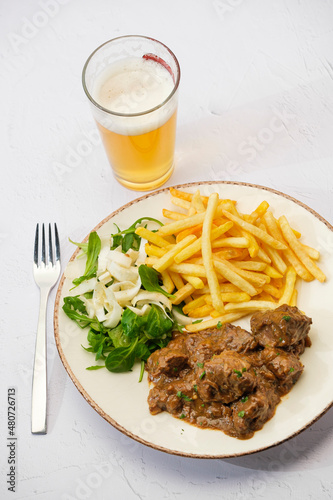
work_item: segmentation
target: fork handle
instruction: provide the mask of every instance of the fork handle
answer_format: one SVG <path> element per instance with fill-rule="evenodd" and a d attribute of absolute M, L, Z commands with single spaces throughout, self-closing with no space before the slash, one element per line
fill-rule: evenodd
<path fill-rule="evenodd" d="M 31 419 L 31 432 L 34 434 L 46 434 L 47 430 L 47 379 L 46 330 L 46 320 L 47 302 L 50 289 L 48 288 L 41 288 L 40 293 L 40 306 L 37 330 L 34 361 L 32 385 L 32 396 Z"/>

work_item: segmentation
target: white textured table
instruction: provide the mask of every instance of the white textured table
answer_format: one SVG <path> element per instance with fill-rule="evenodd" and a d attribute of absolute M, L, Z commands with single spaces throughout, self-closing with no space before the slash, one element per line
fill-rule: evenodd
<path fill-rule="evenodd" d="M 57 221 L 61 237 L 63 266 L 73 251 L 67 237 L 78 241 L 106 215 L 141 194 L 124 189 L 114 181 L 95 129 L 81 85 L 81 70 L 86 58 L 94 48 L 108 39 L 125 34 L 145 34 L 165 42 L 178 56 L 182 70 L 175 173 L 166 185 L 202 180 L 232 180 L 265 185 L 296 197 L 333 223 L 333 143 L 332 139 L 333 109 L 332 2 L 265 1 L 219 0 L 211 1 L 94 0 L 14 0 L 1 5 L 0 83 L 1 87 L 1 217 L 0 238 L 1 260 L 1 381 L 0 498 L 27 499 L 215 499 L 330 499 L 333 494 L 333 409 L 297 437 L 272 449 L 245 457 L 221 460 L 196 460 L 161 453 L 129 439 L 104 421 L 84 400 L 66 374 L 55 347 L 52 332 L 53 289 L 49 310 L 49 430 L 47 436 L 33 436 L 30 432 L 31 376 L 39 294 L 32 277 L 32 253 L 36 221 Z M 15 492 L 8 491 L 9 455 L 7 421 L 7 390 L 16 387 L 17 411 L 17 430 Z"/>

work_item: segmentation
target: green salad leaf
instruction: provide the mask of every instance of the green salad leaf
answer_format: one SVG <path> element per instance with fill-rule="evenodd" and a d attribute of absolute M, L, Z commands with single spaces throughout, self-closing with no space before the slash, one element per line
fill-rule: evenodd
<path fill-rule="evenodd" d="M 159 281 L 159 273 L 154 269 L 144 264 L 139 266 L 139 275 L 141 279 L 142 285 L 145 290 L 153 292 L 158 292 L 164 295 L 169 298 L 173 298 L 174 296 L 166 291 L 160 286 Z"/>
<path fill-rule="evenodd" d="M 80 277 L 73 280 L 73 285 L 77 286 L 84 281 L 92 278 L 96 276 L 97 268 L 98 257 L 101 247 L 101 241 L 97 233 L 94 231 L 90 233 L 85 253 L 87 254 L 87 259 L 84 274 Z"/>
<path fill-rule="evenodd" d="M 121 246 L 122 252 L 125 253 L 131 248 L 134 250 L 139 250 L 141 242 L 141 237 L 135 233 L 136 228 L 144 221 L 151 221 L 156 223 L 162 226 L 164 224 L 157 219 L 150 217 L 143 217 L 136 220 L 128 229 L 122 230 L 115 224 L 118 230 L 118 232 L 111 235 L 113 240 L 111 250 Z"/>

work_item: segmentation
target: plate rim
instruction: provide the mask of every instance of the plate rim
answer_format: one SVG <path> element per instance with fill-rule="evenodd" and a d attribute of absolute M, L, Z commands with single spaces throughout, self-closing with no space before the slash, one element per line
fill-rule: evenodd
<path fill-rule="evenodd" d="M 290 435 L 286 437 L 268 445 L 261 446 L 254 450 L 217 455 L 205 454 L 199 454 L 166 448 L 160 445 L 152 443 L 134 434 L 120 424 L 103 410 L 86 391 L 74 374 L 67 360 L 60 341 L 59 328 L 59 319 L 60 299 L 64 283 L 66 279 L 65 275 L 65 271 L 69 263 L 75 259 L 81 248 L 77 248 L 73 253 L 65 267 L 59 282 L 55 299 L 53 323 L 54 329 L 54 336 L 56 345 L 60 359 L 68 375 L 75 386 L 82 396 L 95 411 L 105 420 L 115 428 L 128 437 L 144 445 L 156 450 L 173 455 L 196 459 L 218 459 L 233 458 L 250 455 L 256 453 L 273 448 L 292 439 L 297 436 L 312 425 L 328 412 L 333 405 L 333 400 L 316 416 L 312 420 Z M 287 194 L 273 188 L 251 183 L 232 181 L 196 181 L 194 182 L 184 183 L 166 187 L 147 193 L 128 202 L 112 212 L 101 221 L 91 230 L 81 242 L 86 242 L 91 232 L 99 229 L 111 219 L 129 207 L 139 202 L 164 192 L 168 192 L 171 188 L 182 189 L 205 185 L 233 185 L 259 189 L 265 191 L 281 196 L 297 204 L 309 212 L 323 223 L 333 233 L 333 226 L 322 216 L 306 204 Z M 214 430 L 217 433 L 222 431 Z"/>

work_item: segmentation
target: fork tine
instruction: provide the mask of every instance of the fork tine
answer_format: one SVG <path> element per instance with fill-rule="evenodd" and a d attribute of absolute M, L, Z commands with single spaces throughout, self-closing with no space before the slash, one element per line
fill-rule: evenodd
<path fill-rule="evenodd" d="M 52 237 L 52 235 L 51 225 L 49 222 L 48 233 L 49 237 L 48 254 L 48 260 L 49 264 L 54 264 L 53 257 Z"/>
<path fill-rule="evenodd" d="M 38 265 L 38 255 L 39 237 L 39 223 L 37 223 L 36 228 L 35 236 L 34 249 L 34 261 L 35 265 Z"/>
<path fill-rule="evenodd" d="M 56 261 L 60 261 L 60 245 L 58 232 L 56 223 L 54 224 L 55 232 L 55 247 Z"/>
<path fill-rule="evenodd" d="M 42 229 L 42 250 L 41 261 L 45 266 L 46 262 L 46 258 L 45 243 L 45 227 L 43 222 Z"/>

